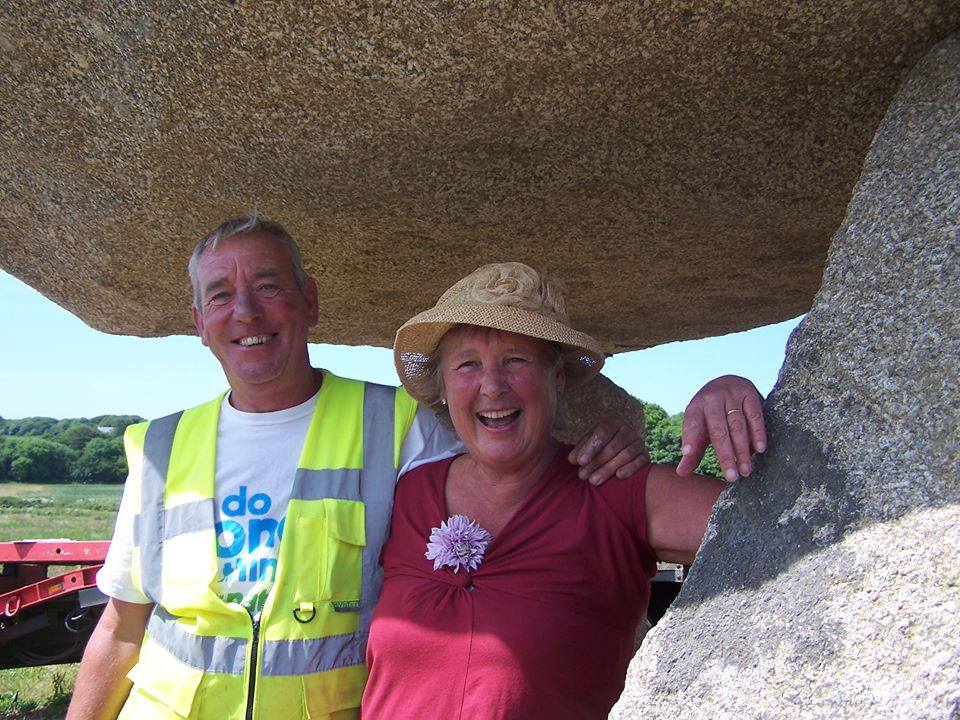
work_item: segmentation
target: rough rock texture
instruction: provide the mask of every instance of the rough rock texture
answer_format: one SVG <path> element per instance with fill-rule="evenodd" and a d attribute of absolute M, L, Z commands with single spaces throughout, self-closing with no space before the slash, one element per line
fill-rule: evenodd
<path fill-rule="evenodd" d="M 556 436 L 564 442 L 575 444 L 598 422 L 605 418 L 619 418 L 638 430 L 642 438 L 645 434 L 645 424 L 643 406 L 630 394 L 602 374 L 584 387 L 565 393 L 561 425 L 557 429 Z"/>
<path fill-rule="evenodd" d="M 917 67 L 898 94 L 877 132 L 845 220 L 832 242 L 823 284 L 810 313 L 793 335 L 777 387 L 767 402 L 771 448 L 754 479 L 742 482 L 722 496 L 691 577 L 666 619 L 653 629 L 631 666 L 626 691 L 610 716 L 616 718 L 960 718 L 960 385 L 960 33 L 937 46 Z"/>
<path fill-rule="evenodd" d="M 0 15 L 0 265 L 101 330 L 142 335 L 191 332 L 183 266 L 190 248 L 211 226 L 254 205 L 284 223 L 305 245 L 308 269 L 320 280 L 323 319 L 314 340 L 389 345 L 396 326 L 481 262 L 516 258 L 555 271 L 567 280 L 575 322 L 615 351 L 732 331 L 795 316 L 806 310 L 819 283 L 830 236 L 838 227 L 870 139 L 899 82 L 921 56 L 959 24 L 960 2 L 899 0 L 731 3 L 655 0 L 594 3 L 302 2 L 132 0 L 43 2 L 8 0 Z"/>

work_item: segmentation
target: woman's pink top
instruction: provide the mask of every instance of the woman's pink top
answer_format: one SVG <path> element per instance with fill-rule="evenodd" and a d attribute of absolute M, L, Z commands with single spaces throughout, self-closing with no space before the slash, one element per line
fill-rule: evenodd
<path fill-rule="evenodd" d="M 633 649 L 634 631 L 649 601 L 649 579 L 656 571 L 655 555 L 647 543 L 644 498 L 649 465 L 628 480 L 612 479 L 597 488 L 578 478 L 576 468 L 566 461 L 570 447 L 561 447 L 545 474 L 501 532 L 492 541 L 479 568 L 470 574 L 445 567 L 435 571 L 425 554 L 430 531 L 446 519 L 445 484 L 452 458 L 422 466 L 401 477 L 397 487 L 391 534 L 383 550 L 384 584 L 372 623 L 367 653 L 370 674 L 362 706 L 363 720 L 455 720 L 605 718 L 619 696 Z"/>

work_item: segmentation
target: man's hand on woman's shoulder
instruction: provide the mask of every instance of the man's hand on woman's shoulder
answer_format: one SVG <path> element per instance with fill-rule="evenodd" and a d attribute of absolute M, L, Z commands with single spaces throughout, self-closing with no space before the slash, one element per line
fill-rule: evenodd
<path fill-rule="evenodd" d="M 622 478 L 628 477 L 650 462 L 646 447 L 637 430 L 619 418 L 608 418 L 599 423 L 576 444 L 567 457 L 571 464 L 580 465 L 579 477 L 595 485 L 599 485 L 614 476 Z"/>
<path fill-rule="evenodd" d="M 683 457 L 676 470 L 679 476 L 689 476 L 700 463 L 709 444 L 713 445 L 720 466 L 728 482 L 749 474 L 752 470 L 751 453 L 765 451 L 767 442 L 762 406 L 763 399 L 751 381 L 738 376 L 726 375 L 710 381 L 699 390 L 685 410 L 681 439 Z M 650 462 L 646 447 L 637 430 L 618 418 L 609 418 L 601 422 L 582 438 L 568 455 L 569 462 L 580 465 L 579 476 L 595 485 L 601 484 L 612 477 L 628 477 Z"/>

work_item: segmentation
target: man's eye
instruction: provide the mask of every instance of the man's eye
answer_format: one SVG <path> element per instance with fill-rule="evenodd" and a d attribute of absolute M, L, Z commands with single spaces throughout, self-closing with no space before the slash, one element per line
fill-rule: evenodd
<path fill-rule="evenodd" d="M 227 302 L 230 297 L 230 293 L 225 291 L 220 292 L 216 293 L 208 298 L 207 303 L 209 305 L 221 305 Z"/>
<path fill-rule="evenodd" d="M 275 297 L 281 290 L 280 286 L 270 283 L 265 283 L 258 286 L 257 289 L 258 293 L 266 297 Z"/>
<path fill-rule="evenodd" d="M 523 364 L 527 362 L 526 358 L 520 357 L 510 357 L 505 360 L 506 364 L 513 364 L 511 365 Z"/>

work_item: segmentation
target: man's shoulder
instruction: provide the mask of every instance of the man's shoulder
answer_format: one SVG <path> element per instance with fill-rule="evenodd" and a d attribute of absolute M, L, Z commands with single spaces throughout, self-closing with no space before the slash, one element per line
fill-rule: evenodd
<path fill-rule="evenodd" d="M 142 438 L 146 433 L 149 426 L 169 426 L 175 429 L 183 415 L 191 413 L 216 411 L 228 391 L 225 391 L 216 397 L 198 405 L 127 426 L 124 436 L 136 438 Z"/>
<path fill-rule="evenodd" d="M 352 388 L 356 389 L 365 388 L 380 388 L 390 391 L 398 391 L 397 387 L 392 385 L 374 382 L 361 379 L 342 376 L 325 369 L 322 370 L 323 376 L 323 382 L 329 389 L 334 388 Z"/>
<path fill-rule="evenodd" d="M 381 391 L 393 395 L 396 409 L 406 418 L 405 427 L 409 427 L 417 413 L 418 405 L 417 401 L 412 398 L 402 386 L 398 387 L 393 385 L 341 376 L 323 369 L 324 382 L 328 387 L 328 392 L 343 392 L 348 393 L 352 392 L 358 395 L 372 390 Z M 433 414 L 429 413 L 427 419 L 431 419 Z"/>
<path fill-rule="evenodd" d="M 165 423 L 174 422 L 185 414 L 208 410 L 219 406 L 223 401 L 229 390 L 225 390 L 215 397 L 199 404 L 183 409 L 172 412 L 162 416 L 156 417 L 139 424 L 144 426 L 153 423 Z"/>

